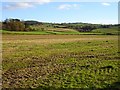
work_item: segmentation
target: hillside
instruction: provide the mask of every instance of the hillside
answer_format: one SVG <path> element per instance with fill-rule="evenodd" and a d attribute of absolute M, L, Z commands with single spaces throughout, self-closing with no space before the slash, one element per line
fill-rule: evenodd
<path fill-rule="evenodd" d="M 45 28 L 44 30 L 38 29 L 40 28 L 38 27 L 33 26 L 35 27 L 33 28 L 38 28 L 37 30 L 33 31 L 27 31 L 29 32 L 23 31 L 12 31 L 4 30 L 0 30 L 1 33 L 2 31 L 2 34 L 20 34 L 24 35 L 22 34 L 31 35 L 43 35 L 50 34 L 61 35 L 65 35 L 63 34 L 67 35 L 71 34 L 70 35 L 74 34 L 75 35 L 80 35 L 78 34 L 82 35 L 80 34 L 85 35 L 118 35 L 119 32 L 117 27 L 105 28 L 103 28 L 95 29 L 90 32 L 80 32 L 76 30 L 67 28 Z"/>
<path fill-rule="evenodd" d="M 90 35 L 88 34 L 97 35 L 118 35 L 118 26 L 120 25 L 107 25 L 97 24 L 83 23 L 79 22 L 81 23 L 48 23 L 35 21 L 29 20 L 31 21 L 21 21 L 18 19 L 11 19 L 9 20 L 9 19 L 3 22 L 1 23 L 3 23 L 1 32 L 4 34 L 32 34 L 36 35 L 43 34 L 53 34 L 64 35 L 62 34 L 66 35 L 77 34 L 77 35 L 79 34 L 83 34 L 83 35 L 85 34 Z"/>
<path fill-rule="evenodd" d="M 110 28 L 104 28 L 96 29 L 91 32 L 96 33 L 100 33 L 108 35 L 118 35 L 120 32 L 118 28 L 119 27 L 112 27 Z"/>

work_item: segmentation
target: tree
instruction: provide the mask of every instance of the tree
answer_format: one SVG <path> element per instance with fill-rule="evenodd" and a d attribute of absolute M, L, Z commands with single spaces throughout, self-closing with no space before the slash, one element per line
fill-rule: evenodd
<path fill-rule="evenodd" d="M 18 19 L 6 19 L 4 22 L 4 29 L 6 29 L 12 31 L 24 31 L 25 30 L 25 26 L 23 22 L 22 22 Z"/>

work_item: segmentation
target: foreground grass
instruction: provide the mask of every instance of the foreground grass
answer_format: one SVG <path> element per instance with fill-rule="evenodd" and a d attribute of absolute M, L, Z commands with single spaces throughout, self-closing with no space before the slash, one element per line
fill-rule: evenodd
<path fill-rule="evenodd" d="M 120 88 L 119 83 L 120 85 L 119 69 L 120 71 L 120 63 L 118 53 L 119 55 L 118 48 L 118 43 L 117 36 L 106 36 L 84 35 L 33 35 L 3 35 L 3 84 L 3 88 L 31 88 L 42 89 L 47 88 L 45 89 L 53 88 L 53 90 L 56 88 L 60 89 L 61 88 L 84 88 L 93 89 L 102 88 L 100 89 L 106 88 L 110 89 L 111 88 Z"/>

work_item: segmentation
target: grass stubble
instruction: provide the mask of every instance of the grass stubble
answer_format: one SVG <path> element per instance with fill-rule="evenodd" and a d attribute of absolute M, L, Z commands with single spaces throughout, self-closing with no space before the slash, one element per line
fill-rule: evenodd
<path fill-rule="evenodd" d="M 120 66 L 118 46 L 118 36 L 112 35 L 113 36 L 107 35 L 55 35 L 3 35 L 2 52 L 2 59 L 3 57 L 2 64 L 3 71 L 2 74 L 2 87 L 5 88 L 33 88 L 37 89 L 48 88 L 64 88 L 68 89 L 73 88 L 82 88 L 95 89 L 99 88 L 103 89 L 106 88 L 110 89 L 111 88 L 115 88 L 120 89 L 120 76 L 119 78 L 120 71 L 119 73 Z"/>

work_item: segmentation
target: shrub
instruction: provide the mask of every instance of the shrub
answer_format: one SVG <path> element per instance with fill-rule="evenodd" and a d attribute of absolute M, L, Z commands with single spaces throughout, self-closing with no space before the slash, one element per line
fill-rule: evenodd
<path fill-rule="evenodd" d="M 111 33 L 106 33 L 106 35 L 114 35 Z"/>
<path fill-rule="evenodd" d="M 44 31 L 44 28 L 41 28 L 41 31 Z"/>
<path fill-rule="evenodd" d="M 6 29 L 12 31 L 24 31 L 25 30 L 25 26 L 23 22 L 16 20 L 18 21 L 12 20 L 10 20 L 4 23 L 4 28 L 2 29 Z"/>

